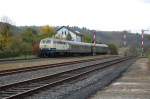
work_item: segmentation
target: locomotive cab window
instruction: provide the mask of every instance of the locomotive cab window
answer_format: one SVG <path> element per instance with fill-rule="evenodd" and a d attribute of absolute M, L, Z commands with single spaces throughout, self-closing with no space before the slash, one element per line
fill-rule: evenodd
<path fill-rule="evenodd" d="M 46 43 L 49 44 L 51 43 L 51 40 L 47 40 Z"/>

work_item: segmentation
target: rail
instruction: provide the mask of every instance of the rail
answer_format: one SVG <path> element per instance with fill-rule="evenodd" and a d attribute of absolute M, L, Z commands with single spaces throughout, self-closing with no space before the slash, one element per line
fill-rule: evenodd
<path fill-rule="evenodd" d="M 93 65 L 89 65 L 89 66 L 79 68 L 70 70 L 56 74 L 48 76 L 46 76 L 29 80 L 16 83 L 8 85 L 7 85 L 0 87 L 0 98 L 5 99 L 13 99 L 20 98 L 27 95 L 32 94 L 38 91 L 48 87 L 53 87 L 58 85 L 66 81 L 77 78 L 78 77 L 79 77 L 88 73 L 94 72 L 94 71 L 107 68 L 111 66 L 115 66 L 113 65 L 119 63 L 126 61 L 133 58 L 129 57 L 123 57 L 125 58 L 120 58 L 107 61 L 108 62 L 98 63 Z"/>

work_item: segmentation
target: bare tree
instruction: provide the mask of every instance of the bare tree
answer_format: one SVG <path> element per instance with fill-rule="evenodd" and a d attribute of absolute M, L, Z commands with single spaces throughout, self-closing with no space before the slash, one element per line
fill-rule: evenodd
<path fill-rule="evenodd" d="M 13 23 L 11 19 L 7 16 L 2 16 L 0 19 L 1 22 L 11 24 Z"/>

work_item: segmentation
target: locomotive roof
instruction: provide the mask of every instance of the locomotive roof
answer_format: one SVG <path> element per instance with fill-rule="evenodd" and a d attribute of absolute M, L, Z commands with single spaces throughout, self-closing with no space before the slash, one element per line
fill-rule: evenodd
<path fill-rule="evenodd" d="M 92 46 L 93 44 L 94 43 L 89 43 L 81 42 L 69 41 L 57 39 L 51 38 L 46 38 L 41 40 L 48 40 L 59 41 L 64 42 L 75 45 L 83 45 Z M 104 47 L 108 47 L 108 45 L 104 44 L 96 44 L 96 46 Z"/>

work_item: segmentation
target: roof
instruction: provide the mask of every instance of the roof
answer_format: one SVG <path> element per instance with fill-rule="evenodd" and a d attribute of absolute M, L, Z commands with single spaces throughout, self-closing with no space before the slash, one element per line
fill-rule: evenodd
<path fill-rule="evenodd" d="M 52 40 L 57 41 L 66 42 L 73 45 L 83 45 L 92 46 L 94 44 L 92 43 L 78 42 L 70 41 L 57 39 L 51 38 L 46 38 L 41 40 Z M 108 45 L 104 44 L 96 44 L 96 46 L 103 47 L 108 47 Z"/>
<path fill-rule="evenodd" d="M 69 28 L 71 27 L 65 26 L 61 26 L 60 28 L 55 31 L 58 31 L 63 28 L 65 28 L 72 32 L 76 34 L 77 35 L 82 36 L 84 35 L 80 32 L 76 30 Z"/>

